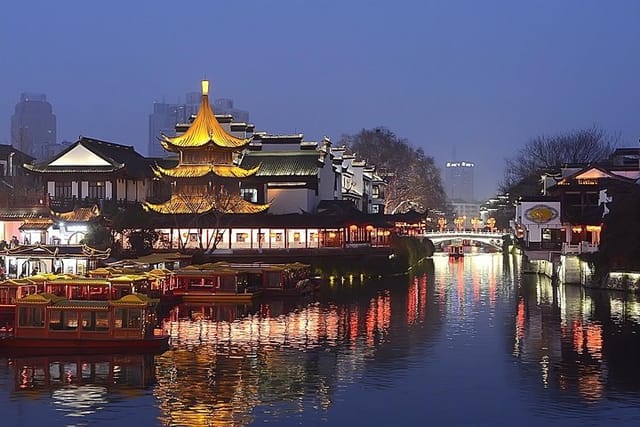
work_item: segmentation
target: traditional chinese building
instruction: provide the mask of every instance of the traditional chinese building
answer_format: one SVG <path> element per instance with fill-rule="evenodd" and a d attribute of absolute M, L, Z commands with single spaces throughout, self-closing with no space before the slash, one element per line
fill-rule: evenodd
<path fill-rule="evenodd" d="M 158 190 L 153 184 L 153 173 L 150 160 L 137 153 L 133 147 L 81 136 L 75 143 L 48 161 L 36 164 L 23 164 L 22 167 L 42 179 L 51 208 L 56 211 L 70 211 L 79 206 L 90 207 L 97 203 L 101 207 L 104 201 L 112 201 L 122 204 L 133 204 L 143 202 L 155 195 Z"/>
<path fill-rule="evenodd" d="M 608 168 L 604 166 L 586 166 L 577 170 L 571 170 L 567 173 L 552 178 L 551 183 L 547 178 L 544 192 L 548 195 L 556 197 L 560 200 L 562 208 L 561 219 L 567 230 L 566 242 L 574 245 L 585 242 L 596 247 L 600 244 L 600 234 L 603 221 L 609 210 L 609 206 L 615 199 L 628 193 L 636 186 L 637 170 L 626 171 L 619 168 Z"/>
<path fill-rule="evenodd" d="M 262 212 L 268 209 L 270 205 L 253 203 L 242 198 L 240 194 L 240 180 L 254 175 L 258 168 L 244 169 L 236 165 L 239 154 L 250 142 L 250 138 L 239 138 L 224 130 L 214 114 L 209 102 L 208 92 L 209 82 L 203 80 L 201 103 L 198 113 L 188 129 L 180 135 L 172 137 L 161 134 L 160 143 L 165 150 L 178 155 L 178 162 L 175 166 L 166 168 L 156 164 L 154 171 L 159 178 L 170 182 L 172 191 L 170 199 L 159 203 L 144 202 L 143 206 L 147 210 L 162 214 L 179 215 L 198 215 L 207 213 L 232 214 L 250 214 Z"/>
<path fill-rule="evenodd" d="M 272 135 L 264 133 L 253 134 L 252 142 L 242 157 L 240 166 L 246 169 L 258 168 L 256 173 L 242 182 L 242 194 L 245 199 L 260 203 L 270 202 L 269 214 L 278 214 L 317 213 L 318 204 L 323 200 L 335 200 L 340 198 L 340 174 L 333 165 L 330 139 L 324 138 L 321 142 L 303 141 L 303 134 L 291 135 Z"/>

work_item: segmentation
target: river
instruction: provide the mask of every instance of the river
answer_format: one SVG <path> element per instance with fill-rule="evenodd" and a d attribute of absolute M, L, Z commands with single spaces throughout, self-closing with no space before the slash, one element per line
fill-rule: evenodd
<path fill-rule="evenodd" d="M 172 349 L 157 356 L 105 356 L 0 360 L 0 406 L 3 426 L 116 425 L 124 426 L 289 425 L 439 425 L 551 425 L 574 426 L 597 425 L 640 425 L 640 302 L 633 295 L 585 290 L 576 286 L 554 286 L 547 278 L 520 274 L 518 258 L 486 253 L 455 260 L 439 256 L 409 275 L 378 280 L 336 279 L 316 301 L 264 300 L 252 305 L 179 306 L 164 322 L 171 335 Z"/>

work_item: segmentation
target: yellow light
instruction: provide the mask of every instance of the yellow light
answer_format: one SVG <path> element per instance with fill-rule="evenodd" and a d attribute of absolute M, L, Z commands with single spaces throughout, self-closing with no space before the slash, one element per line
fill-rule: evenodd
<path fill-rule="evenodd" d="M 599 232 L 601 231 L 601 227 L 599 226 L 591 226 L 589 225 L 586 227 L 587 231 L 592 232 Z"/>
<path fill-rule="evenodd" d="M 201 85 L 202 83 L 202 95 L 208 95 L 209 89 L 209 81 L 207 80 L 202 80 Z"/>
<path fill-rule="evenodd" d="M 355 232 L 357 229 L 358 228 L 357 225 L 354 224 L 350 226 L 349 229 L 350 231 Z"/>
<path fill-rule="evenodd" d="M 371 225 L 367 225 L 366 228 L 366 230 L 370 232 L 373 231 L 374 227 Z"/>

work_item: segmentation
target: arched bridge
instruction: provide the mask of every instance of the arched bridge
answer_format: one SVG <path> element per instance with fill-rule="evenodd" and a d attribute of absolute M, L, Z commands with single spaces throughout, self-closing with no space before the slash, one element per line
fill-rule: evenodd
<path fill-rule="evenodd" d="M 432 232 L 426 232 L 424 236 L 432 241 L 435 245 L 446 241 L 463 240 L 469 240 L 483 243 L 489 246 L 491 246 L 502 251 L 504 233 L 483 231 L 434 231 Z"/>

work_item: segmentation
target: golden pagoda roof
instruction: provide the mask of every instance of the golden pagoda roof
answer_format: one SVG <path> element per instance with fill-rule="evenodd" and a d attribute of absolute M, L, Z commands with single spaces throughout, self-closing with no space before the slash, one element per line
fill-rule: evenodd
<path fill-rule="evenodd" d="M 195 194 L 189 195 L 181 194 L 179 195 L 173 194 L 170 200 L 164 203 L 156 204 L 146 202 L 142 205 L 145 210 L 149 210 L 163 214 L 199 214 L 216 211 L 227 214 L 252 214 L 262 212 L 269 208 L 270 204 L 254 204 L 243 199 L 240 196 L 234 195 L 223 196 L 224 200 L 220 200 L 214 195 L 209 195 Z"/>
<path fill-rule="evenodd" d="M 207 174 L 212 173 L 218 176 L 226 178 L 245 178 L 253 175 L 258 171 L 259 166 L 249 169 L 244 169 L 234 165 L 212 165 L 214 164 L 196 165 L 182 164 L 172 168 L 164 168 L 158 165 L 153 168 L 157 176 L 166 176 L 174 178 L 194 178 L 206 176 Z"/>
<path fill-rule="evenodd" d="M 161 134 L 160 142 L 165 149 L 169 151 L 174 151 L 184 148 L 193 148 L 202 147 L 209 144 L 224 148 L 242 148 L 250 142 L 250 138 L 246 139 L 236 137 L 226 132 L 221 126 L 217 120 L 209 102 L 208 95 L 209 82 L 205 79 L 202 83 L 202 95 L 200 107 L 195 119 L 191 125 L 184 134 L 175 137 L 171 137 Z"/>

